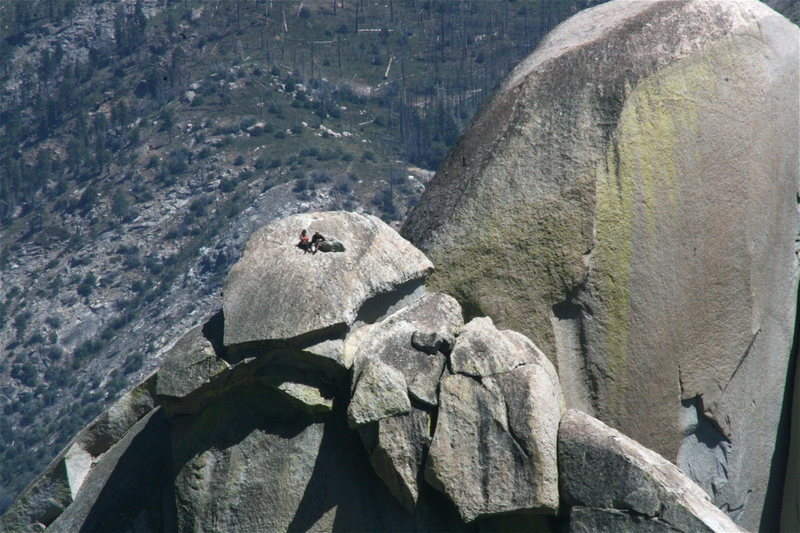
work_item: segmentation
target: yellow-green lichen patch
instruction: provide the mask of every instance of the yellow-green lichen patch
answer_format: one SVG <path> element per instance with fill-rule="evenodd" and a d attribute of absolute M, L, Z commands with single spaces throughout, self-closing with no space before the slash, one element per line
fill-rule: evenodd
<path fill-rule="evenodd" d="M 613 141 L 608 148 L 605 160 L 597 169 L 597 193 L 596 238 L 592 279 L 604 304 L 603 322 L 610 397 L 604 401 L 614 418 L 622 417 L 629 407 L 628 383 L 631 336 L 631 292 L 637 290 L 635 279 L 647 278 L 648 272 L 661 270 L 655 251 L 664 241 L 684 214 L 682 200 L 686 183 L 697 159 L 697 145 L 701 140 L 701 105 L 717 88 L 712 66 L 702 57 L 677 63 L 642 81 L 631 91 L 621 113 Z"/>
<path fill-rule="evenodd" d="M 622 160 L 622 155 L 616 144 L 609 147 L 605 163 L 597 170 L 597 211 L 595 220 L 596 238 L 594 258 L 593 282 L 605 305 L 605 348 L 609 375 L 612 381 L 612 397 L 607 404 L 614 414 L 619 414 L 620 406 L 616 403 L 624 401 L 626 386 L 626 367 L 628 356 L 629 315 L 629 292 L 633 206 L 635 189 L 630 170 Z"/>

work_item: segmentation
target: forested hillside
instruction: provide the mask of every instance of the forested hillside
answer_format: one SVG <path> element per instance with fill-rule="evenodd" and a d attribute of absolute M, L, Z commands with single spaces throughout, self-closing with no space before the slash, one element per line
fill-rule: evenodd
<path fill-rule="evenodd" d="M 416 201 L 430 175 L 493 86 L 559 22 L 599 0 L 5 0 L 0 5 L 0 269 L 0 411 L 0 511 L 81 427 L 126 388 L 157 365 L 168 341 L 218 308 L 221 284 L 251 231 L 276 217 L 304 210 L 343 209 L 372 213 L 397 226 Z M 775 0 L 772 4 L 798 22 L 798 0 Z"/>

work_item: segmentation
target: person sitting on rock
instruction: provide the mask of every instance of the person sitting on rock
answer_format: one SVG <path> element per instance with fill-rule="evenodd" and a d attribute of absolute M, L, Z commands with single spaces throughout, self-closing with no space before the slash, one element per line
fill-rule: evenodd
<path fill-rule="evenodd" d="M 297 245 L 300 248 L 306 253 L 313 252 L 313 246 L 310 242 L 307 230 L 303 229 L 300 235 L 300 240 Z"/>
<path fill-rule="evenodd" d="M 324 236 L 318 231 L 312 236 L 311 241 L 311 249 L 312 253 L 316 253 L 319 247 L 319 243 L 320 243 L 326 240 Z"/>

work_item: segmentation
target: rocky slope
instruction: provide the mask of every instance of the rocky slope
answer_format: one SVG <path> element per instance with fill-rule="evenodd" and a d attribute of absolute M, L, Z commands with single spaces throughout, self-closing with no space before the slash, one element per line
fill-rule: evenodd
<path fill-rule="evenodd" d="M 541 346 L 557 366 L 568 406 L 586 411 L 673 460 L 741 524 L 752 529 L 776 530 L 782 494 L 783 446 L 775 446 L 789 437 L 781 421 L 792 343 L 799 269 L 797 256 L 798 214 L 798 27 L 758 1 L 610 2 L 578 14 L 551 33 L 542 45 L 515 69 L 473 121 L 440 168 L 401 233 L 427 253 L 438 267 L 428 286 L 455 296 L 470 315 L 489 315 L 501 326 L 521 330 Z"/>
<path fill-rule="evenodd" d="M 587 531 L 625 529 L 632 531 L 741 531 L 705 493 L 664 459 L 584 413 L 565 411 L 558 375 L 547 357 L 521 333 L 496 329 L 490 318 L 476 318 L 464 324 L 460 307 L 450 296 L 428 292 L 421 285 L 433 267 L 427 258 L 378 219 L 349 213 L 328 212 L 293 216 L 269 225 L 254 235 L 227 280 L 222 312 L 183 335 L 171 348 L 163 365 L 82 431 L 0 519 L 3 531 L 390 531 Z M 296 247 L 290 230 L 306 225 L 318 228 L 343 245 L 343 251 L 308 254 Z M 297 298 L 299 305 L 256 312 L 254 307 Z M 347 298 L 328 300 L 326 289 Z"/>

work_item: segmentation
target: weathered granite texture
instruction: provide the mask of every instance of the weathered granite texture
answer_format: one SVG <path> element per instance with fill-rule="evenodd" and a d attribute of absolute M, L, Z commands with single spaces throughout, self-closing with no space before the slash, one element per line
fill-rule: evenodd
<path fill-rule="evenodd" d="M 348 409 L 348 419 L 351 426 L 358 428 L 376 471 L 390 490 L 406 509 L 413 512 L 418 502 L 422 469 L 433 430 L 433 421 L 438 403 L 439 383 L 447 361 L 447 357 L 463 324 L 461 308 L 454 299 L 446 295 L 433 293 L 424 295 L 419 300 L 392 314 L 365 331 L 357 330 L 358 344 L 354 358 L 352 384 L 353 391 Z"/>
<path fill-rule="evenodd" d="M 533 511 L 552 515 L 558 511 L 558 475 L 556 459 L 556 446 L 558 426 L 563 408 L 563 398 L 555 369 L 547 358 L 525 337 L 515 332 L 497 331 L 489 318 L 474 319 L 464 326 L 451 354 L 451 370 L 456 373 L 444 377 L 441 383 L 438 419 L 425 470 L 426 480 L 454 500 L 463 519 L 468 522 L 482 516 L 519 511 Z"/>
<path fill-rule="evenodd" d="M 738 526 L 724 513 L 713 505 L 706 493 L 666 459 L 592 417 L 576 410 L 569 410 L 563 417 L 558 434 L 558 457 L 562 500 L 572 508 L 570 514 L 570 531 L 667 531 L 731 533 L 744 530 Z"/>
<path fill-rule="evenodd" d="M 583 11 L 556 28 L 533 53 L 516 68 L 471 123 L 434 178 L 401 233 L 428 254 L 437 266 L 427 288 L 454 295 L 470 317 L 490 315 L 498 324 L 526 334 L 556 362 L 568 404 L 589 412 L 672 460 L 705 461 L 694 457 L 696 436 L 685 432 L 682 401 L 702 397 L 701 414 L 718 431 L 716 455 L 726 454 L 726 464 L 696 470 L 698 483 L 716 486 L 714 500 L 749 528 L 765 527 L 778 513 L 781 494 L 768 494 L 775 443 L 794 322 L 798 274 L 795 239 L 798 225 L 798 27 L 756 0 L 617 0 Z M 702 478 L 720 470 L 724 479 Z"/>
<path fill-rule="evenodd" d="M 292 341 L 321 333 L 346 331 L 359 317 L 359 311 L 378 296 L 388 306 L 393 296 L 398 297 L 412 285 L 421 283 L 432 270 L 431 262 L 387 225 L 375 217 L 342 212 L 327 212 L 295 215 L 273 222 L 255 233 L 249 240 L 241 259 L 232 269 L 225 284 L 223 302 L 225 321 L 224 343 L 227 348 L 237 350 L 250 345 L 282 340 Z M 303 228 L 310 231 L 321 230 L 324 234 L 344 243 L 346 249 L 341 252 L 306 253 L 295 245 Z"/>
<path fill-rule="evenodd" d="M 565 404 L 554 365 L 525 335 L 497 329 L 490 318 L 476 318 L 465 324 L 457 301 L 443 294 L 419 292 L 412 298 L 393 299 L 390 306 L 379 305 L 336 336 L 325 328 L 259 345 L 258 350 L 231 355 L 223 343 L 229 315 L 219 313 L 175 340 L 162 367 L 86 427 L 0 519 L 0 531 L 11 533 L 35 531 L 142 531 L 155 532 L 344 531 L 451 532 L 603 530 L 659 531 L 664 524 L 681 530 L 730 524 L 724 514 L 711 506 L 702 490 L 658 456 L 587 416 L 571 414 L 559 425 Z M 560 501 L 572 506 L 568 513 L 558 514 Z M 330 373 L 331 360 L 346 362 Z"/>
<path fill-rule="evenodd" d="M 353 371 L 353 388 L 357 392 L 364 368 L 373 360 L 381 361 L 400 372 L 408 389 L 409 397 L 430 406 L 435 406 L 437 387 L 450 349 L 463 324 L 461 307 L 453 298 L 442 294 L 428 294 L 377 324 L 362 339 L 355 355 Z"/>
<path fill-rule="evenodd" d="M 175 412 L 186 411 L 190 412 L 198 407 L 192 401 L 192 393 L 209 386 L 212 380 L 231 367 L 220 355 L 222 351 L 220 344 L 224 318 L 220 313 L 203 325 L 195 327 L 181 336 L 167 352 L 159 370 L 155 391 L 160 398 L 162 404 Z"/>

